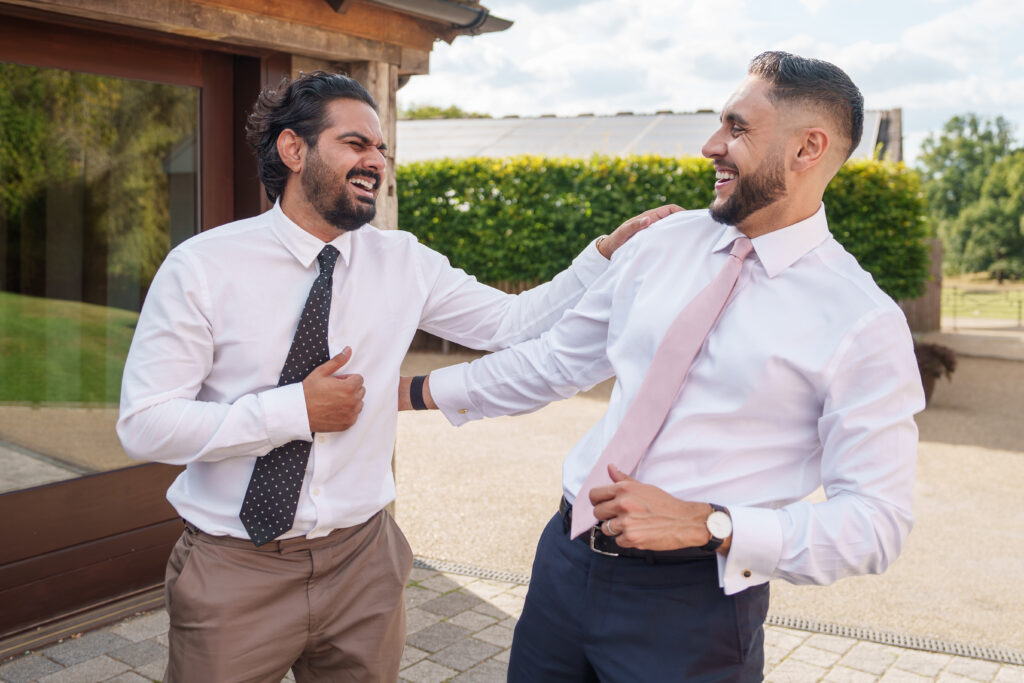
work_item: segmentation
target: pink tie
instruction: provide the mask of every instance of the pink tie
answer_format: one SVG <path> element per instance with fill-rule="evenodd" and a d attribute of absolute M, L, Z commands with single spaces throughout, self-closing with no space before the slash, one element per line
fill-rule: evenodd
<path fill-rule="evenodd" d="M 659 431 L 698 351 L 724 308 L 735 286 L 744 260 L 753 248 L 748 237 L 739 237 L 735 241 L 725 265 L 712 281 L 679 313 L 662 340 L 641 385 L 622 422 L 583 484 L 573 504 L 571 537 L 575 538 L 597 523 L 589 495 L 593 488 L 611 483 L 607 465 L 614 463 L 622 472 L 632 473 Z"/>

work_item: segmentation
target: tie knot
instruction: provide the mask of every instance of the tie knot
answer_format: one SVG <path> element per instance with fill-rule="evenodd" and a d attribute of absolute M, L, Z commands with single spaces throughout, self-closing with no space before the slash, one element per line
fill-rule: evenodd
<path fill-rule="evenodd" d="M 734 242 L 729 256 L 734 256 L 742 262 L 749 254 L 752 250 L 752 243 L 750 239 L 744 236 L 740 236 Z"/>
<path fill-rule="evenodd" d="M 317 257 L 319 264 L 321 273 L 332 272 L 336 263 L 337 259 L 339 255 L 339 251 L 333 246 L 328 244 L 321 251 Z"/>

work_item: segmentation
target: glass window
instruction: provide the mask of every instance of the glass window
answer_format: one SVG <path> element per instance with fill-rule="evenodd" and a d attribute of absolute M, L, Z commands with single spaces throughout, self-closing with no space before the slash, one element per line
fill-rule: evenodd
<path fill-rule="evenodd" d="M 169 248 L 197 232 L 197 144 L 199 89 L 0 62 L 0 493 L 135 464 L 124 455 L 114 431 L 124 361 L 146 290 Z"/>

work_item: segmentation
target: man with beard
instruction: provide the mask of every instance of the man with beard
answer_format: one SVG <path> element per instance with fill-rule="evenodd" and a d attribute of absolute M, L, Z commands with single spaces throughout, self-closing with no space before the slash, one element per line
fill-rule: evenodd
<path fill-rule="evenodd" d="M 911 504 L 917 437 L 913 416 L 925 403 L 904 315 L 829 233 L 822 198 L 827 185 L 860 141 L 863 115 L 862 95 L 844 72 L 829 63 L 771 51 L 752 60 L 747 78 L 725 104 L 719 128 L 702 148 L 716 170 L 715 197 L 708 212 L 685 212 L 667 218 L 626 245 L 575 307 L 542 337 L 470 363 L 446 368 L 402 388 L 428 407 L 439 406 L 454 425 L 485 416 L 527 412 L 613 375 L 617 378 L 605 416 L 576 444 L 563 465 L 563 502 L 540 538 L 525 606 L 516 628 L 509 668 L 509 681 L 761 681 L 769 579 L 823 585 L 848 575 L 881 572 L 897 557 L 912 523 Z M 823 485 L 825 501 L 804 500 Z"/>
<path fill-rule="evenodd" d="M 170 653 L 166 683 L 278 681 L 292 668 L 297 681 L 396 681 L 405 638 L 404 588 L 413 558 L 405 538 L 384 509 L 396 496 L 390 463 L 397 423 L 396 399 L 400 365 L 417 327 L 470 347 L 493 350 L 542 333 L 606 269 L 610 253 L 637 229 L 679 207 L 662 207 L 626 223 L 599 244 L 593 243 L 556 279 L 516 298 L 483 285 L 407 234 L 368 227 L 385 173 L 384 143 L 373 99 L 354 79 L 317 71 L 262 93 L 249 119 L 248 140 L 257 153 L 260 177 L 275 207 L 263 215 L 219 227 L 187 240 L 168 255 L 148 293 L 125 366 L 118 433 L 127 453 L 135 458 L 186 466 L 168 490 L 168 499 L 185 520 L 185 529 L 169 560 L 166 577 Z"/>

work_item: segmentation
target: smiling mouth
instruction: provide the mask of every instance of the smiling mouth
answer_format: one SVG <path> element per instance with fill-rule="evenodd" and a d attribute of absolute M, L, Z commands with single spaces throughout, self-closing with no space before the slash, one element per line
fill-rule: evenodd
<path fill-rule="evenodd" d="M 715 185 L 716 189 L 721 188 L 727 185 L 738 177 L 738 173 L 730 170 L 718 169 L 720 170 L 716 170 L 715 177 L 716 180 Z"/>
<path fill-rule="evenodd" d="M 355 175 L 349 178 L 349 182 L 356 190 L 356 194 L 358 199 L 371 202 L 375 200 L 376 191 L 379 186 L 379 177 L 372 177 L 368 175 L 363 175 Z"/>

